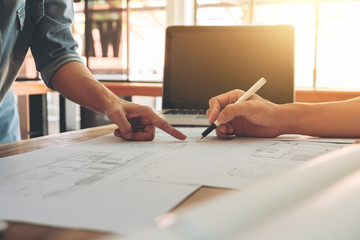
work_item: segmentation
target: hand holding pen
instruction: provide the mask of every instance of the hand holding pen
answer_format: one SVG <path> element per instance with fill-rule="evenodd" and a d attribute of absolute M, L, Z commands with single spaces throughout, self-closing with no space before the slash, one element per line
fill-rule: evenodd
<path fill-rule="evenodd" d="M 240 102 L 245 101 L 255 94 L 266 82 L 266 80 L 265 78 L 261 78 L 247 91 L 233 104 L 236 104 Z M 205 137 L 217 127 L 221 124 L 217 120 L 211 124 L 201 135 L 199 138 L 199 140 L 203 139 Z"/>

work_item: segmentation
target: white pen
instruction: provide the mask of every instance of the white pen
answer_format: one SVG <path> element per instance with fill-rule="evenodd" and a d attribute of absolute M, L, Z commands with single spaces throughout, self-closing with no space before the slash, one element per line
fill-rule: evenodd
<path fill-rule="evenodd" d="M 261 79 L 260 79 L 237 100 L 234 104 L 236 104 L 240 102 L 245 101 L 255 94 L 266 82 L 266 79 L 262 77 Z M 201 135 L 198 140 L 200 140 L 207 136 L 209 133 L 213 131 L 216 127 L 220 125 L 220 124 L 217 119 L 216 121 L 209 126 Z"/>

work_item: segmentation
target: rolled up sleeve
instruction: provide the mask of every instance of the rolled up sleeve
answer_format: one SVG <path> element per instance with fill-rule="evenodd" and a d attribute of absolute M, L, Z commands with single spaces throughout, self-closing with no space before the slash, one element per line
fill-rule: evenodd
<path fill-rule="evenodd" d="M 73 0 L 46 0 L 44 3 L 44 15 L 40 20 L 36 26 L 31 43 L 31 50 L 35 60 L 37 69 L 41 74 L 42 78 L 47 86 L 52 89 L 54 88 L 51 82 L 56 71 L 65 64 L 73 61 L 82 62 L 82 60 L 76 51 L 78 45 L 74 39 L 70 28 L 73 21 L 74 14 L 73 7 Z"/>

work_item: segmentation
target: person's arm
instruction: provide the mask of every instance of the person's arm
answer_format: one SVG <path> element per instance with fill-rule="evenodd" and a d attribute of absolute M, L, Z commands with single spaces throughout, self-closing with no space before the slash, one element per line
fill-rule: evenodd
<path fill-rule="evenodd" d="M 297 103 L 280 105 L 278 109 L 280 119 L 280 123 L 279 125 L 282 133 L 291 133 L 327 137 L 360 137 L 360 98 L 356 98 L 344 101 L 320 103 Z"/>
<path fill-rule="evenodd" d="M 159 128 L 178 139 L 184 140 L 186 136 L 174 128 L 154 112 L 150 107 L 144 106 L 129 102 L 119 98 L 115 95 L 102 84 L 95 79 L 87 68 L 81 62 L 69 62 L 58 69 L 55 73 L 52 79 L 52 85 L 65 97 L 85 107 L 98 112 L 106 114 L 109 119 L 117 125 L 119 129 L 115 130 L 114 134 L 119 137 L 130 140 L 153 140 L 155 132 L 155 127 Z"/>
<path fill-rule="evenodd" d="M 72 35 L 71 26 L 74 16 L 73 2 L 68 0 L 48 0 L 44 1 L 31 1 L 42 16 L 34 24 L 30 44 L 31 50 L 35 60 L 37 69 L 41 74 L 43 80 L 49 88 L 58 90 L 63 96 L 85 107 L 101 113 L 105 113 L 111 121 L 115 123 L 119 128 L 113 133 L 117 136 L 130 140 L 153 140 L 155 132 L 155 127 L 159 128 L 179 139 L 185 139 L 186 136 L 174 128 L 161 118 L 149 107 L 143 106 L 122 100 L 116 96 L 94 78 L 90 72 L 82 62 L 81 58 L 76 51 L 77 44 Z"/>
<path fill-rule="evenodd" d="M 250 100 L 237 104 L 233 104 L 244 92 L 240 90 L 234 90 L 227 93 L 212 98 L 209 103 L 210 107 L 207 112 L 210 123 L 217 119 L 222 124 L 216 129 L 217 135 L 221 138 L 226 138 L 232 135 L 241 136 L 266 137 L 275 137 L 281 134 L 301 134 L 326 137 L 360 137 L 360 102 L 360 98 L 355 98 L 347 101 L 323 103 L 294 103 L 278 105 L 261 98 L 257 95 L 253 96 Z"/>

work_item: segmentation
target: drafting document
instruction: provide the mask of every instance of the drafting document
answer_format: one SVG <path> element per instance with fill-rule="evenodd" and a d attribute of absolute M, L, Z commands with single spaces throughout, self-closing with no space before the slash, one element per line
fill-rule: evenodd
<path fill-rule="evenodd" d="M 336 240 L 340 239 L 355 240 L 360 239 L 360 231 L 359 227 L 360 215 L 360 208 L 358 207 L 360 199 L 360 171 L 358 170 L 341 179 L 322 191 L 298 205 L 281 214 L 276 215 L 264 223 L 248 232 L 237 234 L 232 240 L 240 239 L 255 240 L 267 240 L 272 239 L 281 240 L 290 239 L 294 240 L 311 239 L 319 239 Z M 355 159 L 360 155 L 354 155 Z M 360 154 L 359 149 L 356 154 Z M 344 159 L 339 159 L 340 163 Z"/>
<path fill-rule="evenodd" d="M 283 240 L 326 239 L 337 240 L 342 239 L 351 240 L 360 239 L 360 231 L 359 227 L 360 215 L 359 203 L 360 199 L 360 144 L 355 144 L 321 156 L 297 168 L 258 184 L 243 191 L 236 191 L 216 197 L 192 206 L 179 212 L 167 215 L 169 221 L 167 225 L 158 228 L 150 227 L 134 232 L 129 239 L 134 240 L 146 239 L 169 240 L 227 239 L 232 240 L 244 239 L 249 240 Z"/>
<path fill-rule="evenodd" d="M 154 141 L 148 142 L 134 142 L 124 141 L 111 135 L 104 136 L 72 145 L 86 149 L 99 150 L 106 152 L 119 152 L 143 155 L 142 160 L 134 170 L 139 171 L 141 168 L 141 173 L 132 173 L 138 179 L 170 183 L 195 184 L 217 187 L 242 189 L 260 180 L 273 176 L 300 165 L 313 158 L 347 145 L 345 142 L 336 143 L 324 141 L 324 142 L 305 141 L 304 139 L 296 140 L 292 136 L 288 142 L 284 136 L 279 140 L 271 138 L 234 138 L 230 140 L 219 140 L 214 133 L 199 142 L 197 139 L 203 129 L 197 128 L 184 128 L 180 129 L 189 137 L 184 141 L 179 141 L 162 132 L 158 131 Z"/>
<path fill-rule="evenodd" d="M 154 219 L 170 210 L 200 186 L 184 185 L 135 180 L 133 176 L 127 173 L 137 162 L 141 161 L 142 155 L 134 152 L 113 153 L 74 148 L 47 148 L 32 152 L 13 156 L 0 159 L 0 219 L 28 222 L 55 226 L 96 230 L 113 232 L 126 235 L 131 230 L 140 226 L 154 223 Z"/>

